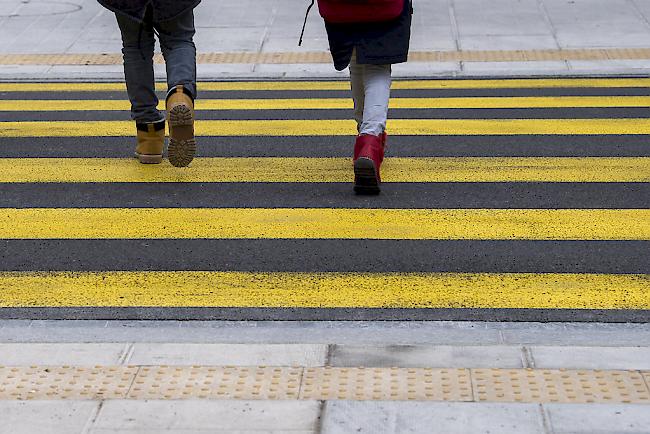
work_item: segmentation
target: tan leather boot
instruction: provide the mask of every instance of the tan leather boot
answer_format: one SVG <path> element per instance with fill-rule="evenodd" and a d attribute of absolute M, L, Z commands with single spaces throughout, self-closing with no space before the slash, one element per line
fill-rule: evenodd
<path fill-rule="evenodd" d="M 177 167 L 184 167 L 188 166 L 195 156 L 196 150 L 196 142 L 194 134 L 194 105 L 191 97 L 186 91 L 182 85 L 178 85 L 169 95 L 166 102 L 170 133 L 170 137 L 168 149 L 168 157 L 171 164 Z"/>
<path fill-rule="evenodd" d="M 137 130 L 137 144 L 135 153 L 135 157 L 139 159 L 140 163 L 145 164 L 158 164 L 162 162 L 165 134 L 165 121 L 163 120 L 155 123 L 136 124 Z"/>

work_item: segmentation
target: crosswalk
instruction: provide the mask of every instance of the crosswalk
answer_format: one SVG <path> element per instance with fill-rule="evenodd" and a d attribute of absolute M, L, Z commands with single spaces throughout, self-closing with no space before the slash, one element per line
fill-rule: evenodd
<path fill-rule="evenodd" d="M 350 155 L 355 132 L 347 83 L 330 81 L 220 82 L 200 83 L 201 99 L 197 101 L 199 155 L 189 168 L 139 165 L 132 157 L 134 125 L 128 119 L 128 105 L 122 83 L 0 83 L 0 318 L 237 319 L 441 319 L 650 321 L 650 78 L 566 79 L 436 80 L 395 81 L 391 105 L 388 158 L 383 169 L 384 189 L 378 198 L 353 195 Z"/>

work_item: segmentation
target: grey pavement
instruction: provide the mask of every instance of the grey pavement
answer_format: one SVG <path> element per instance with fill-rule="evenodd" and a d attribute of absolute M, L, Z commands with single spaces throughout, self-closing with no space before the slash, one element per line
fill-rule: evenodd
<path fill-rule="evenodd" d="M 491 0 L 487 8 L 484 0 L 414 0 L 415 10 L 412 41 L 412 51 L 581 49 L 608 48 L 650 48 L 650 3 L 644 0 Z M 251 53 L 288 52 L 325 52 L 328 48 L 324 26 L 316 10 L 309 17 L 303 47 L 296 46 L 308 0 L 204 0 L 196 11 L 197 25 L 196 43 L 199 52 Z M 47 53 L 119 53 L 121 47 L 114 16 L 99 6 L 95 0 L 50 1 L 24 0 L 0 0 L 0 41 L 0 54 Z M 647 74 L 650 69 L 650 60 L 605 60 L 598 61 L 476 62 L 413 62 L 395 67 L 395 76 L 544 75 L 571 74 Z M 199 78 L 204 79 L 247 78 L 344 77 L 346 73 L 336 73 L 330 64 L 235 64 L 199 64 Z M 1 65 L 0 79 L 118 79 L 122 77 L 121 66 Z M 165 69 L 159 65 L 157 72 L 160 77 Z"/>
<path fill-rule="evenodd" d="M 0 434 L 24 434 L 41 433 L 56 434 L 93 433 L 156 433 L 257 433 L 302 433 L 348 434 L 353 433 L 386 434 L 390 433 L 499 434 L 579 434 L 646 434 L 650 432 L 650 413 L 647 405 L 519 404 L 472 403 L 329 401 L 325 403 L 314 401 L 106 401 L 101 404 L 87 401 L 0 401 L 0 412 L 3 416 Z"/>
<path fill-rule="evenodd" d="M 314 401 L 107 401 L 101 403 L 85 401 L 34 401 L 30 402 L 0 401 L 0 412 L 2 419 L 0 434 L 30 434 L 39 433 L 56 434 L 99 433 L 149 433 L 153 434 L 176 433 L 275 433 L 307 434 L 316 432 L 321 403 Z"/>
<path fill-rule="evenodd" d="M 229 401 L 224 402 L 196 401 L 112 401 L 104 405 L 88 432 L 93 433 L 135 432 L 142 433 L 200 432 L 221 433 L 292 433 L 299 434 L 316 432 L 321 403 L 314 401 Z"/>
<path fill-rule="evenodd" d="M 650 346 L 650 324 L 584 323 L 514 323 L 438 321 L 434 322 L 418 321 L 346 321 L 342 322 L 328 321 L 241 321 L 103 321 L 85 320 L 67 321 L 45 320 L 0 320 L 0 343 L 77 343 L 81 342 L 96 343 L 186 343 L 297 344 L 384 345 L 457 345 L 464 346 L 487 345 L 614 347 Z"/>
<path fill-rule="evenodd" d="M 150 365 L 321 366 L 503 368 L 650 370 L 650 324 L 547 323 L 392 322 L 251 322 L 0 321 L 0 366 L 59 365 Z M 488 433 L 542 433 L 546 434 L 593 433 L 650 434 L 650 406 L 627 404 L 544 404 L 377 401 L 260 401 L 216 400 L 144 401 L 122 400 L 90 401 L 0 401 L 0 434 L 55 433 L 257 433 Z"/>
<path fill-rule="evenodd" d="M 391 322 L 260 322 L 52 321 L 0 321 L 0 365 L 13 366 L 40 364 L 61 365 L 114 365 L 119 364 L 152 365 L 324 366 L 499 368 L 650 370 L 650 324 L 551 323 Z"/>
<path fill-rule="evenodd" d="M 650 432 L 650 412 L 645 405 L 573 405 L 551 404 L 545 405 L 523 404 L 432 403 L 402 402 L 355 402 L 337 401 L 325 403 L 325 407 L 322 432 L 327 434 L 368 433 L 376 434 L 393 433 L 443 433 L 447 434 L 484 433 L 501 434 L 542 433 L 567 434 L 646 434 Z"/>
<path fill-rule="evenodd" d="M 109 345 L 92 343 L 76 344 L 50 344 L 17 343 L 0 345 L 0 366 L 30 366 L 34 365 L 69 366 L 121 365 L 230 366 L 294 366 L 317 367 L 322 366 L 357 367 L 485 368 L 513 369 L 518 368 L 612 370 L 639 370 L 650 371 L 650 346 L 628 347 L 575 347 L 479 346 L 391 345 L 387 346 L 287 344 L 148 344 L 142 343 Z"/>
<path fill-rule="evenodd" d="M 528 433 L 533 434 L 544 434 L 545 432 L 539 406 L 530 404 L 510 405 L 494 404 L 448 403 L 378 402 L 356 402 L 337 401 L 326 403 L 322 430 L 323 434 L 340 434 L 357 433 L 378 434 L 401 433 L 437 433 L 454 434 L 477 433 L 512 434 Z"/>

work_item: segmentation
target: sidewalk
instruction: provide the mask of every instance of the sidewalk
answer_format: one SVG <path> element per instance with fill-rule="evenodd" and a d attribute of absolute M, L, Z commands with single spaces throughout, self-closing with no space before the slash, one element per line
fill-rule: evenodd
<path fill-rule="evenodd" d="M 650 3 L 639 0 L 494 0 L 488 8 L 483 0 L 414 0 L 415 11 L 411 63 L 395 66 L 395 76 L 465 76 L 647 74 L 650 70 Z M 303 47 L 296 46 L 308 0 L 220 0 L 203 2 L 196 11 L 200 79 L 344 77 L 346 73 L 336 73 L 329 61 L 324 26 L 316 10 L 310 14 Z M 0 49 L 0 79 L 48 79 L 59 80 L 82 79 L 120 79 L 122 75 L 119 35 L 113 15 L 99 6 L 95 0 L 79 0 L 75 3 L 4 0 L 4 11 L 0 16 L 0 40 L 5 42 Z M 36 54 L 51 54 L 57 57 L 41 58 Z M 164 66 L 158 65 L 158 72 L 162 75 Z"/>
<path fill-rule="evenodd" d="M 649 325 L 494 323 L 416 322 L 400 323 L 182 322 L 105 322 L 0 321 L 0 376 L 0 413 L 4 414 L 0 433 L 22 434 L 36 432 L 63 433 L 202 433 L 386 433 L 409 432 L 479 433 L 650 433 L 650 347 L 650 330 Z"/>

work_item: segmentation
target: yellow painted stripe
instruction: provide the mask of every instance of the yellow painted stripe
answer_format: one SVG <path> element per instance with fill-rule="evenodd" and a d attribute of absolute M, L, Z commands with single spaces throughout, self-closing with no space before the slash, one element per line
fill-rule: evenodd
<path fill-rule="evenodd" d="M 621 88 L 650 87 L 650 78 L 569 78 L 565 79 L 512 79 L 490 80 L 413 80 L 395 81 L 392 89 L 470 89 L 491 88 L 495 89 L 510 88 L 574 88 L 578 87 L 595 88 Z M 349 83 L 345 81 L 272 81 L 238 82 L 207 82 L 199 83 L 198 88 L 203 91 L 272 90 L 349 90 Z M 124 91 L 126 86 L 122 83 L 0 83 L 0 91 L 5 92 L 34 91 Z M 163 83 L 158 83 L 156 87 L 161 91 L 167 90 L 167 86 Z"/>
<path fill-rule="evenodd" d="M 614 210 L 590 209 L 568 210 L 514 209 L 302 209 L 241 209 L 237 208 L 211 209 L 162 208 L 158 209 L 97 209 L 67 208 L 0 209 L 0 239 L 146 239 L 153 238 L 176 239 L 208 238 L 239 239 L 247 238 L 330 239 L 486 239 L 567 240 L 650 240 L 650 209 Z"/>
<path fill-rule="evenodd" d="M 588 309 L 650 309 L 650 275 L 567 274 L 475 274 L 453 273 L 409 274 L 297 273 L 183 272 L 133 272 L 59 273 L 4 272 L 0 274 L 0 307 L 213 307 L 314 308 L 501 308 Z"/>
<path fill-rule="evenodd" d="M 390 104 L 391 108 L 398 109 L 468 109 L 515 108 L 602 108 L 625 107 L 650 107 L 650 96 L 592 97 L 480 97 L 442 98 L 392 98 Z M 196 110 L 288 110 L 311 109 L 353 109 L 352 99 L 346 98 L 323 98 L 321 99 L 209 99 L 196 101 Z M 126 111 L 131 109 L 127 100 L 0 100 L 0 111 L 24 112 L 39 111 Z M 162 101 L 158 108 L 163 111 L 166 105 Z"/>
<path fill-rule="evenodd" d="M 389 130 L 392 135 L 517 135 L 586 135 L 619 134 L 642 135 L 650 134 L 650 119 L 457 119 L 394 119 L 389 121 Z M 351 120 L 209 120 L 196 122 L 197 134 L 204 136 L 334 136 L 349 135 L 356 130 L 355 122 Z M 0 122 L 0 137 L 76 137 L 131 136 L 134 132 L 134 123 L 126 121 L 42 121 L 38 122 Z"/>
<path fill-rule="evenodd" d="M 180 170 L 167 164 L 157 166 L 143 165 L 132 159 L 90 158 L 40 158 L 0 159 L 0 182 L 10 183 L 27 182 L 280 182 L 352 182 L 352 172 L 350 158 L 201 158 L 195 159 L 189 169 Z M 428 158 L 388 158 L 382 167 L 382 179 L 386 182 L 650 182 L 650 157 L 432 157 Z"/>

